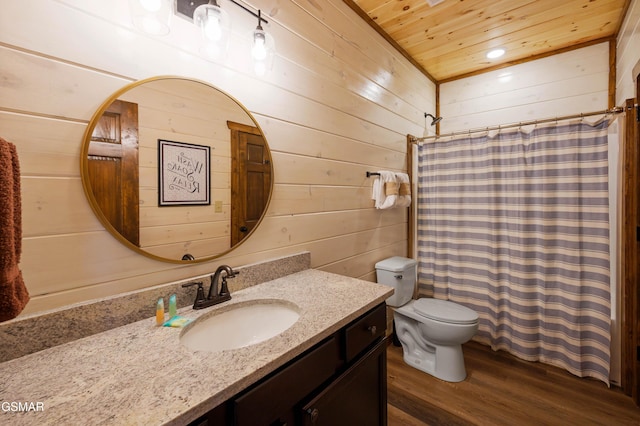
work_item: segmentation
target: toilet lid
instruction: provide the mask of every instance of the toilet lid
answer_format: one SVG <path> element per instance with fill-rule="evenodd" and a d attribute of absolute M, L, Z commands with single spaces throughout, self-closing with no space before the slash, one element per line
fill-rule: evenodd
<path fill-rule="evenodd" d="M 478 314 L 473 310 L 458 304 L 444 300 L 429 298 L 421 298 L 414 301 L 414 308 L 417 313 L 425 317 L 435 320 L 449 323 L 462 324 L 468 324 L 475 323 L 478 319 Z"/>

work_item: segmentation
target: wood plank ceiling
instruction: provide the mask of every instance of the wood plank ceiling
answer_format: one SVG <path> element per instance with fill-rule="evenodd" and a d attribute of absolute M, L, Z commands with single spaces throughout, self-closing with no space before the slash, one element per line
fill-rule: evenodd
<path fill-rule="evenodd" d="M 355 11 L 369 23 L 435 82 L 439 83 L 570 49 L 615 38 L 631 0 L 343 0 Z M 488 50 L 502 48 L 507 51 L 500 59 L 486 59 Z"/>

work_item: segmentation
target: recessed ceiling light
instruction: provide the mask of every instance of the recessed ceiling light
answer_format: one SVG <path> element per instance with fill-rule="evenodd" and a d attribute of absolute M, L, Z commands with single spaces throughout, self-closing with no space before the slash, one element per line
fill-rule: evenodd
<path fill-rule="evenodd" d="M 500 48 L 489 51 L 486 55 L 486 57 L 490 59 L 495 59 L 500 57 L 504 55 L 505 53 L 505 49 Z"/>

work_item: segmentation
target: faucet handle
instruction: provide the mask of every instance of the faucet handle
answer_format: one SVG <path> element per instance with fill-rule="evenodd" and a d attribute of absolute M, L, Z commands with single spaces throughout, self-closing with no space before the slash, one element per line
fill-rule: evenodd
<path fill-rule="evenodd" d="M 225 296 L 230 294 L 228 288 L 226 278 L 228 277 L 224 276 L 226 277 L 222 277 L 221 289 L 220 290 L 219 296 Z M 233 276 L 229 276 L 232 278 L 233 278 Z"/>
<path fill-rule="evenodd" d="M 182 284 L 183 289 L 184 288 L 189 287 L 196 285 L 198 286 L 197 291 L 196 298 L 193 305 L 193 309 L 200 309 L 206 300 L 204 293 L 203 282 L 192 282 L 190 283 L 186 283 Z"/>
<path fill-rule="evenodd" d="M 229 278 L 234 278 L 240 273 L 235 271 L 233 271 L 230 267 L 231 273 L 222 277 L 222 280 L 221 287 L 219 295 L 221 296 L 225 296 L 230 294 L 229 289 L 228 291 L 227 280 Z"/>

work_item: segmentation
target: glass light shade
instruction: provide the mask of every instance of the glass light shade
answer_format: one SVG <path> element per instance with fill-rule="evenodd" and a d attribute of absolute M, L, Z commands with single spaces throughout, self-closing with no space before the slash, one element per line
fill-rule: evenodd
<path fill-rule="evenodd" d="M 202 44 L 199 51 L 205 56 L 211 59 L 222 60 L 226 57 L 229 35 L 231 31 L 231 25 L 229 17 L 226 11 L 218 6 L 217 2 L 212 2 L 216 4 L 206 4 L 198 6 L 195 10 L 193 15 L 194 23 L 201 30 Z"/>
<path fill-rule="evenodd" d="M 270 34 L 265 32 L 259 25 L 251 34 L 251 55 L 255 74 L 262 76 L 268 71 L 272 69 L 275 56 L 275 43 L 273 38 Z"/>
<path fill-rule="evenodd" d="M 132 21 L 135 27 L 146 33 L 154 35 L 165 35 L 169 33 L 170 29 L 170 22 L 172 14 L 172 0 L 129 0 L 129 4 Z"/>
<path fill-rule="evenodd" d="M 207 4 L 196 7 L 194 14 L 194 22 L 201 30 L 202 36 L 205 42 L 226 43 L 231 29 L 230 19 L 226 11 L 217 5 Z"/>

